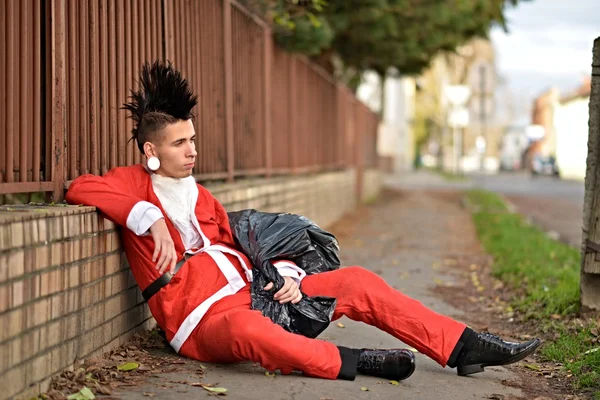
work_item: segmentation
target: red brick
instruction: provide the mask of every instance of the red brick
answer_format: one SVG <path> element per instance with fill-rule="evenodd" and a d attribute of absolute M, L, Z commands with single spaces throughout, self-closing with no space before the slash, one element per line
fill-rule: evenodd
<path fill-rule="evenodd" d="M 24 226 L 22 222 L 13 222 L 10 226 L 10 230 L 11 248 L 16 248 L 24 246 Z"/>
<path fill-rule="evenodd" d="M 12 306 L 10 305 L 11 299 L 11 286 L 7 284 L 2 284 L 4 285 L 0 285 L 0 312 L 3 312 L 7 310 Z"/>
<path fill-rule="evenodd" d="M 75 265 L 68 268 L 68 272 L 64 275 L 68 276 L 68 286 L 66 287 L 73 288 L 80 285 L 81 284 L 80 279 L 80 268 L 82 268 L 78 265 Z"/>
<path fill-rule="evenodd" d="M 75 237 L 81 234 L 82 229 L 80 221 L 80 216 L 78 215 L 71 215 L 66 218 L 68 226 L 68 232 L 70 237 Z"/>
<path fill-rule="evenodd" d="M 0 330 L 0 342 L 12 337 L 14 337 L 24 330 L 25 326 L 25 308 L 20 308 L 18 309 L 9 311 L 5 314 L 0 317 L 0 326 L 4 328 Z"/>
<path fill-rule="evenodd" d="M 61 325 L 66 321 L 62 320 L 60 321 L 52 322 L 45 327 L 41 333 L 40 340 L 40 350 L 42 350 L 55 345 L 66 339 L 63 335 L 63 330 Z"/>
<path fill-rule="evenodd" d="M 50 297 L 50 320 L 53 320 L 59 318 L 69 312 L 66 309 L 65 301 L 65 297 L 64 293 L 59 293 Z"/>
<path fill-rule="evenodd" d="M 106 275 L 110 275 L 120 270 L 121 268 L 121 255 L 119 254 L 112 254 L 108 256 L 106 256 L 104 262 L 105 266 L 104 270 Z"/>
<path fill-rule="evenodd" d="M 57 242 L 59 243 L 53 243 L 51 246 L 50 266 L 58 266 L 63 264 L 63 243 L 61 242 Z"/>
<path fill-rule="evenodd" d="M 82 259 L 82 240 L 80 239 L 74 239 L 72 248 L 73 254 L 73 260 L 77 261 Z"/>
<path fill-rule="evenodd" d="M 36 247 L 34 251 L 35 251 L 34 260 L 34 270 L 40 270 L 50 266 L 50 246 L 44 245 L 45 246 Z"/>
<path fill-rule="evenodd" d="M 26 313 L 27 325 L 26 325 L 28 329 L 37 326 L 46 322 L 50 319 L 50 301 L 47 299 L 43 299 L 35 302 L 26 307 Z"/>
<path fill-rule="evenodd" d="M 35 248 L 28 248 L 24 250 L 24 272 L 26 273 L 30 273 L 34 271 L 35 269 Z"/>
<path fill-rule="evenodd" d="M 9 279 L 12 278 L 18 277 L 23 275 L 25 271 L 25 265 L 24 250 L 19 250 L 17 251 L 13 251 L 8 253 L 8 275 Z"/>
<path fill-rule="evenodd" d="M 24 389 L 26 385 L 25 382 L 25 368 L 21 367 L 17 368 L 13 368 L 4 373 L 2 377 L 2 395 L 10 398 Z"/>
<path fill-rule="evenodd" d="M 11 289 L 12 293 L 11 298 L 11 308 L 14 308 L 19 306 L 23 304 L 24 300 L 24 294 L 23 296 L 24 288 L 24 283 L 21 279 L 20 281 L 14 281 L 11 285 Z"/>
<path fill-rule="evenodd" d="M 124 271 L 119 273 L 111 278 L 112 282 L 111 296 L 112 295 L 114 295 L 127 289 L 128 287 L 129 272 L 128 271 Z"/>
<path fill-rule="evenodd" d="M 0 283 L 5 282 L 8 278 L 9 270 L 8 272 L 9 267 L 8 258 L 8 254 L 3 254 L 5 255 L 0 255 Z"/>
<path fill-rule="evenodd" d="M 9 342 L 0 345 L 0 374 L 9 368 Z"/>
<path fill-rule="evenodd" d="M 9 345 L 9 366 L 12 367 L 20 363 L 24 360 L 22 352 L 23 352 L 24 345 L 23 340 L 20 336 L 10 341 L 8 345 Z"/>
<path fill-rule="evenodd" d="M 31 361 L 32 367 L 31 374 L 28 378 L 28 382 L 37 382 L 49 376 L 51 372 L 51 355 L 49 352 L 38 357 Z"/>

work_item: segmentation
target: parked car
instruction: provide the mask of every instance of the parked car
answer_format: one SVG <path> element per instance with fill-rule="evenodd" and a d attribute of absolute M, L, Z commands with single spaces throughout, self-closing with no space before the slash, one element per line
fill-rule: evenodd
<path fill-rule="evenodd" d="M 533 175 L 544 175 L 559 176 L 559 172 L 555 157 L 553 156 L 543 156 L 540 154 L 534 155 L 531 165 L 531 171 Z"/>

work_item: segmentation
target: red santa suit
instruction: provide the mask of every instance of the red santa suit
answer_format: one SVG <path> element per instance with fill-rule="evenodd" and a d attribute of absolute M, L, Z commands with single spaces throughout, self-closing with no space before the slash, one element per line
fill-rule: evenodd
<path fill-rule="evenodd" d="M 152 314 L 173 348 L 182 355 L 207 362 L 226 363 L 251 360 L 272 371 L 279 369 L 285 374 L 296 370 L 310 376 L 333 379 L 339 375 L 342 362 L 339 349 L 332 343 L 287 332 L 257 311 L 251 309 L 250 283 L 252 279 L 252 265 L 248 258 L 236 249 L 225 209 L 203 186 L 195 183 L 192 177 L 181 179 L 167 178 L 148 172 L 143 165 L 114 168 L 102 177 L 84 174 L 72 183 L 65 197 L 69 203 L 96 206 L 102 214 L 122 227 L 122 239 L 129 265 L 139 287 L 143 290 L 160 276 L 153 261 L 154 242 L 148 228 L 158 219 L 164 218 L 174 243 L 179 261 L 187 258 L 170 282 L 148 301 Z M 447 362 L 466 325 L 432 311 L 391 287 L 377 275 L 361 267 L 350 267 L 305 277 L 302 270 L 289 261 L 275 264 L 282 276 L 292 276 L 307 296 L 329 296 L 338 299 L 333 320 L 343 316 L 375 326 L 391 334 L 444 366 Z"/>

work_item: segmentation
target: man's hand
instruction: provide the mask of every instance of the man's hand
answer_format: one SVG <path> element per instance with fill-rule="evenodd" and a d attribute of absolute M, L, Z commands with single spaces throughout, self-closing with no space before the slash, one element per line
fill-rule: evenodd
<path fill-rule="evenodd" d="M 283 287 L 274 295 L 274 299 L 279 301 L 282 304 L 290 302 L 294 304 L 298 303 L 302 298 L 302 293 L 300 292 L 298 284 L 290 277 L 283 277 L 285 282 Z M 268 291 L 272 289 L 274 285 L 271 281 L 264 289 Z"/>
<path fill-rule="evenodd" d="M 159 271 L 161 275 L 169 268 L 169 272 L 173 273 L 177 260 L 177 255 L 175 249 L 173 240 L 169 232 L 164 218 L 161 218 L 152 225 L 149 230 L 154 240 L 155 246 L 154 252 L 152 257 L 152 261 L 157 263 L 155 267 Z"/>

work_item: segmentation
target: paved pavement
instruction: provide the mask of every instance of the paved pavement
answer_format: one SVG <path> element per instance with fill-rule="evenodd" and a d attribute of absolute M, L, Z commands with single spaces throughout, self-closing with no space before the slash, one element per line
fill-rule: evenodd
<path fill-rule="evenodd" d="M 433 295 L 429 289 L 437 283 L 453 279 L 440 270 L 439 263 L 452 252 L 467 251 L 461 247 L 466 240 L 475 240 L 470 217 L 456 201 L 450 202 L 445 197 L 415 189 L 383 200 L 348 216 L 332 229 L 340 239 L 344 265 L 361 265 L 379 274 L 393 286 L 439 312 L 461 318 L 461 313 Z M 322 380 L 299 375 L 266 377 L 263 369 L 249 363 L 234 365 L 219 365 L 207 364 L 203 383 L 215 383 L 229 390 L 228 399 L 365 399 L 370 398 L 391 399 L 395 398 L 432 400 L 503 399 L 510 395 L 520 395 L 520 390 L 502 385 L 503 380 L 519 380 L 515 374 L 502 367 L 488 368 L 484 373 L 465 378 L 458 377 L 453 369 L 441 367 L 423 355 L 417 354 L 417 371 L 410 378 L 396 386 L 375 377 L 358 376 L 355 382 Z M 147 383 L 114 393 L 112 398 L 145 399 L 150 396 L 162 399 L 175 399 L 207 396 L 202 388 L 190 386 L 184 382 L 197 382 L 200 363 L 191 360 L 185 366 L 190 372 L 152 375 Z M 403 346 L 398 340 L 372 327 L 342 318 L 345 329 L 332 324 L 320 337 L 340 345 L 355 347 L 372 346 L 382 348 Z M 393 178 L 391 185 L 410 187 L 415 176 Z M 445 187 L 444 179 L 429 175 L 418 178 L 433 180 Z M 456 234 L 456 227 L 464 227 L 460 236 Z"/>
<path fill-rule="evenodd" d="M 581 244 L 583 216 L 584 183 L 580 181 L 566 180 L 545 176 L 532 176 L 527 173 L 505 173 L 494 175 L 467 175 L 463 181 L 449 181 L 437 174 L 421 170 L 416 172 L 399 175 L 390 175 L 386 177 L 386 183 L 391 186 L 405 190 L 426 189 L 467 189 L 478 188 L 496 192 L 500 194 L 514 206 L 518 212 L 530 219 L 533 223 L 549 233 L 554 237 L 574 247 L 579 248 Z"/>
<path fill-rule="evenodd" d="M 552 177 L 540 176 L 532 176 L 528 174 L 518 173 L 514 174 L 503 174 L 492 176 L 477 176 L 472 178 L 475 186 L 502 194 L 515 206 L 518 212 L 530 218 L 533 223 L 562 241 L 574 247 L 580 248 L 582 238 L 584 183 L 580 181 L 563 180 Z"/>

